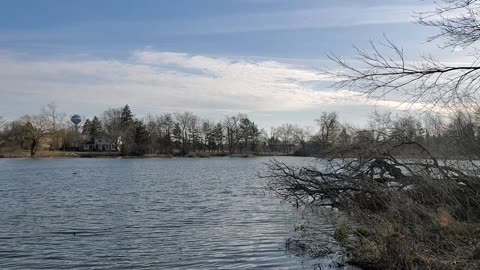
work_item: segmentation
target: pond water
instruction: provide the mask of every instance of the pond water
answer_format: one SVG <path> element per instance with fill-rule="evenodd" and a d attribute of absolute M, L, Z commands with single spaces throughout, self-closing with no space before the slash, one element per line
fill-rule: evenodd
<path fill-rule="evenodd" d="M 307 258 L 286 249 L 286 240 L 297 235 L 295 228 L 302 213 L 298 210 L 265 193 L 265 182 L 257 177 L 257 172 L 262 171 L 269 158 L 224 158 L 195 159 L 180 158 L 166 159 L 70 159 L 60 160 L 0 159 L 0 269 L 313 269 L 319 260 Z M 301 164 L 307 161 L 303 158 L 281 157 L 286 162 Z M 325 229 L 332 229 L 326 224 Z"/>

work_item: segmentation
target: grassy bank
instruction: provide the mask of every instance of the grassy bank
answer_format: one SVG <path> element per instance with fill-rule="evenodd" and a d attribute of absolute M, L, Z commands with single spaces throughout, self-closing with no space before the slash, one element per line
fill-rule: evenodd
<path fill-rule="evenodd" d="M 267 156 L 289 156 L 285 153 L 269 153 L 265 152 L 253 154 L 247 153 L 242 153 L 230 154 L 223 152 L 190 152 L 184 155 L 180 154 L 172 155 L 174 154 L 146 154 L 139 156 L 125 156 L 118 152 L 89 152 L 67 151 L 38 151 L 35 158 L 127 158 L 131 157 L 140 158 L 162 158 L 181 157 L 198 158 L 221 157 L 241 157 L 248 158 L 246 157 Z M 30 151 L 11 151 L 9 152 L 0 152 L 0 158 L 30 158 Z"/>
<path fill-rule="evenodd" d="M 38 151 L 36 154 L 36 158 L 84 158 L 107 157 L 118 157 L 120 153 L 116 152 L 73 152 L 67 151 L 69 152 L 63 151 Z M 16 151 L 14 152 L 8 152 L 0 153 L 0 158 L 30 158 L 30 151 Z"/>

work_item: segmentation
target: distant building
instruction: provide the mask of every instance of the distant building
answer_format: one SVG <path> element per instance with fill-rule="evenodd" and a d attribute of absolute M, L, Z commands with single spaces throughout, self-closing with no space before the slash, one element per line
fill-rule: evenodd
<path fill-rule="evenodd" d="M 99 138 L 92 137 L 87 141 L 82 144 L 79 145 L 79 150 L 82 151 L 117 151 L 117 150 L 110 139 L 106 138 L 102 138 L 98 137 Z"/>

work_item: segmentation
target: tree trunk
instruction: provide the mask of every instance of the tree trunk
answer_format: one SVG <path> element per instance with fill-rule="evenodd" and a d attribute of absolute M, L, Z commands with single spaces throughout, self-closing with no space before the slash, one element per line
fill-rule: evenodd
<path fill-rule="evenodd" d="M 37 140 L 32 140 L 30 148 L 31 158 L 34 158 L 36 154 Z"/>

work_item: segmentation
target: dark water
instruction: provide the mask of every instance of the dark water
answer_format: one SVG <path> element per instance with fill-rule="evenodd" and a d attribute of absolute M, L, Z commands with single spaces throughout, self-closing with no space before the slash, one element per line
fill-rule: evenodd
<path fill-rule="evenodd" d="M 312 269 L 316 261 L 286 250 L 285 243 L 288 238 L 295 236 L 294 228 L 300 217 L 299 211 L 264 193 L 264 181 L 257 178 L 257 171 L 261 171 L 268 158 L 226 158 L 192 159 L 177 158 L 173 159 L 113 159 L 19 160 L 0 159 L 0 269 Z M 287 162 L 302 163 L 304 159 L 282 158 Z"/>

